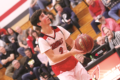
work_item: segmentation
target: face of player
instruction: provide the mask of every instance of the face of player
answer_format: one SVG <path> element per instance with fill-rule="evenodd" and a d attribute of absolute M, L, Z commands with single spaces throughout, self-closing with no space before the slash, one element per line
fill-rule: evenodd
<path fill-rule="evenodd" d="M 18 69 L 20 66 L 20 64 L 17 60 L 14 64 L 14 68 Z"/>
<path fill-rule="evenodd" d="M 103 30 L 106 35 L 107 37 L 108 35 L 108 38 L 112 39 L 113 35 L 112 31 L 109 29 L 105 27 L 104 26 Z"/>
<path fill-rule="evenodd" d="M 32 57 L 32 55 L 31 51 L 27 50 L 28 51 L 25 51 L 26 56 L 30 58 Z"/>
<path fill-rule="evenodd" d="M 9 34 L 13 34 L 13 30 L 10 28 L 7 29 Z"/>
<path fill-rule="evenodd" d="M 57 13 L 62 13 L 63 9 L 60 5 L 56 5 L 55 9 L 59 12 Z"/>
<path fill-rule="evenodd" d="M 88 4 L 91 5 L 95 4 L 94 3 L 94 0 L 88 0 Z"/>
<path fill-rule="evenodd" d="M 100 18 L 99 21 L 101 24 L 105 24 L 106 23 L 105 19 L 106 18 L 102 16 L 101 20 Z"/>
<path fill-rule="evenodd" d="M 0 52 L 4 54 L 6 53 L 6 51 L 4 47 L 0 47 Z"/>
<path fill-rule="evenodd" d="M 36 24 L 38 25 L 42 27 L 42 26 L 46 26 L 50 24 L 51 22 L 48 16 L 49 15 L 47 15 L 43 13 L 39 16 L 39 18 L 40 22 Z"/>
<path fill-rule="evenodd" d="M 105 38 L 101 37 L 99 37 L 98 41 L 97 41 L 99 45 L 103 45 L 105 42 Z"/>

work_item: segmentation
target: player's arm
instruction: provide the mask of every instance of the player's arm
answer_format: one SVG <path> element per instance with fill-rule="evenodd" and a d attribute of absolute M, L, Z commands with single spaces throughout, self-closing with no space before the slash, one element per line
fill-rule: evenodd
<path fill-rule="evenodd" d="M 65 42 L 72 48 L 74 44 L 74 40 L 69 36 L 67 40 Z"/>
<path fill-rule="evenodd" d="M 58 62 L 67 58 L 73 55 L 78 54 L 84 52 L 73 48 L 72 50 L 66 53 L 62 54 L 54 54 L 53 50 L 51 49 L 47 50 L 45 53 L 54 63 Z"/>

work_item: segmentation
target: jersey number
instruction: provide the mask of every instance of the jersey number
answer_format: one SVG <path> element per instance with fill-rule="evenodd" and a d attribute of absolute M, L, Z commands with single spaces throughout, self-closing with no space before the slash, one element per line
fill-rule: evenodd
<path fill-rule="evenodd" d="M 60 51 L 62 55 L 63 53 L 63 48 L 61 46 L 59 49 L 59 53 Z"/>

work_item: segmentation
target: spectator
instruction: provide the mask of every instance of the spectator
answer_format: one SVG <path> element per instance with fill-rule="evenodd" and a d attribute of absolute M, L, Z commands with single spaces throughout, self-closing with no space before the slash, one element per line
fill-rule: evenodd
<path fill-rule="evenodd" d="M 100 33 L 100 31 L 98 27 L 99 23 L 98 21 L 97 23 L 97 17 L 98 15 L 102 15 L 106 18 L 109 18 L 108 13 L 108 11 L 106 11 L 104 6 L 102 2 L 100 1 L 102 0 L 94 0 L 96 1 L 92 0 L 86 0 L 86 1 L 89 5 L 89 11 L 91 15 L 94 19 L 91 23 L 92 28 L 93 28 L 96 33 L 96 34 Z"/>
<path fill-rule="evenodd" d="M 103 27 L 106 27 L 113 31 L 120 31 L 120 25 L 119 27 L 118 23 L 114 22 L 116 21 L 111 18 L 109 18 L 105 19 L 105 17 L 101 15 L 100 15 L 97 17 L 99 21 L 102 25 L 101 28 L 102 36 L 104 36 L 105 35 L 102 30 Z"/>
<path fill-rule="evenodd" d="M 102 29 L 105 34 L 108 38 L 109 44 L 110 42 L 110 47 L 111 49 L 115 48 L 119 48 L 120 46 L 120 31 L 112 32 L 109 28 L 105 27 L 102 28 Z"/>
<path fill-rule="evenodd" d="M 37 56 L 38 58 L 42 63 L 43 64 L 44 64 L 46 68 L 50 73 L 52 75 L 54 75 L 54 72 L 52 70 L 50 65 L 49 64 L 48 59 L 46 54 L 39 53 Z"/>
<path fill-rule="evenodd" d="M 5 67 L 6 68 L 5 75 L 11 77 L 12 79 L 13 73 L 12 72 L 14 69 L 11 63 L 12 63 L 12 62 L 15 58 L 15 54 L 13 52 L 7 51 L 6 51 L 4 47 L 0 47 L 0 51 L 2 54 L 0 57 L 1 61 L 3 65 L 3 67 Z"/>
<path fill-rule="evenodd" d="M 34 49 L 33 42 L 33 38 L 31 34 L 32 32 L 32 28 L 30 28 L 26 30 L 26 32 L 27 40 L 26 38 L 28 46 L 31 48 L 32 52 L 33 53 L 34 53 Z"/>
<path fill-rule="evenodd" d="M 26 73 L 27 72 L 26 68 L 22 65 L 20 63 L 18 60 L 14 60 L 13 62 L 12 60 L 12 66 L 17 70 L 15 70 L 13 75 L 13 79 L 20 80 L 22 80 L 22 75 Z"/>
<path fill-rule="evenodd" d="M 9 47 L 11 47 L 13 49 L 14 53 L 18 55 L 17 48 L 18 50 L 19 46 L 17 39 L 18 33 L 14 31 L 12 30 L 14 29 L 9 28 L 7 29 L 8 35 L 7 37 L 10 43 L 9 42 Z"/>
<path fill-rule="evenodd" d="M 39 75 L 40 73 L 37 71 L 41 68 L 39 67 L 43 65 L 42 64 L 37 57 L 37 54 L 32 54 L 31 50 L 29 49 L 31 48 L 27 48 L 26 50 L 25 48 L 25 53 L 27 57 L 26 63 L 25 63 L 27 68 L 29 72 L 23 75 L 22 78 L 24 80 L 29 80 L 37 78 L 39 80 L 40 80 Z M 42 68 L 43 72 L 48 72 L 43 68 Z"/>
<path fill-rule="evenodd" d="M 33 29 L 32 34 L 33 38 L 34 38 L 33 42 L 34 50 L 35 51 L 39 53 L 40 52 L 39 48 L 38 43 L 39 34 L 35 31 Z"/>
<path fill-rule="evenodd" d="M 41 73 L 40 75 L 40 79 L 43 80 L 59 80 L 57 77 L 54 77 L 54 79 L 53 78 L 49 78 L 49 75 L 45 73 Z"/>
<path fill-rule="evenodd" d="M 87 65 L 91 60 L 91 59 L 86 57 L 82 54 L 76 54 L 75 56 L 78 61 L 85 67 L 87 66 Z"/>
<path fill-rule="evenodd" d="M 95 40 L 97 40 L 97 44 L 101 46 L 101 45 L 105 44 L 105 37 L 100 36 Z"/>
<path fill-rule="evenodd" d="M 5 41 L 3 42 L 8 42 L 7 37 L 7 32 L 4 28 L 0 28 L 0 36 L 1 40 Z"/>
<path fill-rule="evenodd" d="M 47 14 L 51 21 L 51 26 L 56 26 L 60 25 L 60 19 L 58 14 L 57 12 L 56 16 L 52 13 L 51 12 L 47 12 Z"/>
<path fill-rule="evenodd" d="M 110 17 L 114 18 L 115 20 L 119 20 L 120 18 L 116 13 L 117 13 L 117 12 L 120 8 L 120 0 L 102 0 L 102 1 L 105 6 L 110 8 L 110 9 L 109 13 L 108 13 Z"/>
<path fill-rule="evenodd" d="M 71 25 L 75 25 L 77 28 L 78 30 L 80 27 L 78 23 L 78 19 L 74 12 L 69 8 L 65 7 L 67 8 L 62 8 L 58 3 L 57 5 L 56 3 L 55 8 L 58 12 L 60 18 L 61 24 L 64 23 L 66 25 L 64 26 L 63 27 L 68 30 L 69 29 L 73 26 Z"/>
<path fill-rule="evenodd" d="M 38 33 L 39 36 L 41 32 L 41 28 L 37 27 L 36 27 L 35 31 Z"/>
<path fill-rule="evenodd" d="M 109 28 L 105 27 L 102 28 L 104 29 L 102 29 L 105 34 L 108 38 L 109 44 L 111 49 L 115 48 L 119 56 L 120 56 L 120 31 L 112 32 Z"/>
<path fill-rule="evenodd" d="M 26 39 L 26 30 L 23 30 L 19 27 L 17 27 L 16 30 L 19 34 L 17 38 L 18 42 L 20 47 L 17 49 L 18 53 L 19 53 L 23 56 L 25 56 L 24 49 L 28 48 L 27 42 Z"/>
<path fill-rule="evenodd" d="M 45 9 L 47 7 L 45 7 L 47 4 L 47 0 L 31 0 L 31 3 L 29 9 L 30 17 L 31 17 L 35 10 L 41 9 Z"/>
<path fill-rule="evenodd" d="M 69 7 L 70 9 L 70 1 L 68 0 L 52 0 L 52 4 L 55 11 L 56 13 L 57 11 L 55 8 L 55 4 L 57 4 L 57 3 L 61 5 L 64 9 L 64 7 Z"/>

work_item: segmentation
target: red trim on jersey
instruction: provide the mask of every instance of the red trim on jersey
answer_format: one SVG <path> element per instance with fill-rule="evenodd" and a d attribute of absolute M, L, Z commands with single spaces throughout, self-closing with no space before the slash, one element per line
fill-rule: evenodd
<path fill-rule="evenodd" d="M 53 30 L 56 32 L 60 31 L 61 30 L 57 27 L 57 28 Z"/>
<path fill-rule="evenodd" d="M 57 32 L 61 30 L 57 27 L 56 29 L 52 28 L 54 32 L 54 37 L 47 35 L 41 32 L 44 36 L 42 37 L 46 40 L 47 37 L 51 37 L 51 38 L 55 39 L 56 35 L 56 31 Z"/>
<path fill-rule="evenodd" d="M 47 37 L 45 34 L 43 37 L 46 41 Z"/>
<path fill-rule="evenodd" d="M 77 65 L 78 61 L 74 56 L 72 56 L 63 61 L 54 65 L 52 65 L 52 69 L 55 74 L 58 75 L 62 73 L 63 72 L 72 70 L 76 65 Z"/>

